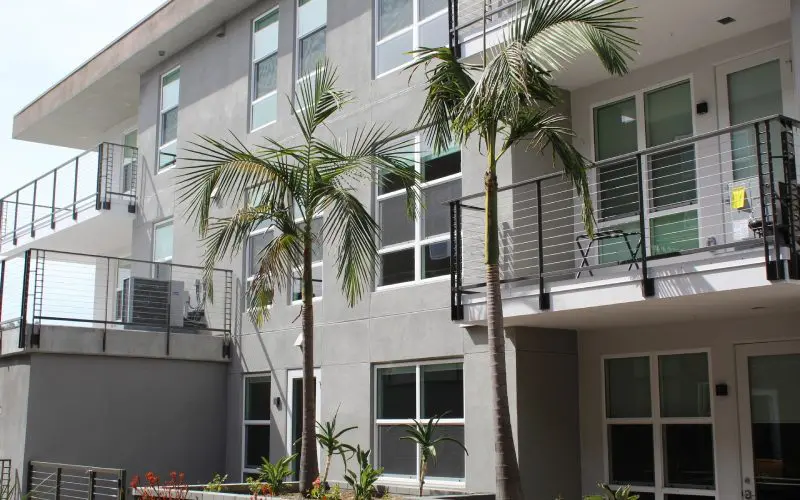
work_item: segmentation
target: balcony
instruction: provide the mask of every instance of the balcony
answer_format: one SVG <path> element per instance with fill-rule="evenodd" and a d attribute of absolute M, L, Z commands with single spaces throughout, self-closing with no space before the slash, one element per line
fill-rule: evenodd
<path fill-rule="evenodd" d="M 137 204 L 138 150 L 132 147 L 103 142 L 97 148 L 85 152 L 0 199 L 0 256 L 10 257 L 34 246 L 45 249 L 56 249 L 81 253 L 110 253 L 130 247 L 132 224 Z"/>
<path fill-rule="evenodd" d="M 557 173 L 501 188 L 498 198 L 501 255 L 500 263 L 505 315 L 527 325 L 532 321 L 548 324 L 548 317 L 566 311 L 575 320 L 575 311 L 628 303 L 669 303 L 650 299 L 683 298 L 693 306 L 724 295 L 710 293 L 751 291 L 742 303 L 759 305 L 758 300 L 797 300 L 799 287 L 790 285 L 800 278 L 800 191 L 797 184 L 794 139 L 798 122 L 783 116 L 774 116 L 628 154 L 594 164 L 588 175 L 597 231 L 589 237 L 580 218 L 582 206 L 568 180 Z M 451 249 L 452 319 L 477 324 L 485 321 L 485 283 L 483 259 L 484 206 L 482 192 L 451 202 Z M 734 304 L 729 297 L 717 305 L 729 308 Z"/>
<path fill-rule="evenodd" d="M 21 255 L 0 262 L 0 355 L 35 351 L 213 360 L 221 360 L 227 356 L 232 326 L 232 305 L 233 282 L 232 271 L 214 270 L 207 281 L 204 268 L 30 248 Z"/>

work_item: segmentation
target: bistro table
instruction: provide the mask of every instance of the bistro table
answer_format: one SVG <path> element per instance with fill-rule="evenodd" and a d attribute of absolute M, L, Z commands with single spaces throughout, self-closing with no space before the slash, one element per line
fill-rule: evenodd
<path fill-rule="evenodd" d="M 623 238 L 631 258 L 628 270 L 632 270 L 634 266 L 639 270 L 639 267 L 636 256 L 641 248 L 642 242 L 641 234 L 638 232 L 628 232 L 616 229 L 611 230 L 597 231 L 592 239 L 586 234 L 581 235 L 576 238 L 576 243 L 583 259 L 579 268 L 590 267 L 589 260 L 589 256 L 592 248 L 595 242 L 601 241 L 614 238 Z M 635 248 L 631 245 L 630 237 L 638 235 L 638 239 Z M 591 268 L 586 270 L 590 276 L 594 276 Z M 582 244 L 584 240 L 588 241 L 588 245 L 584 248 Z M 576 279 L 580 277 L 583 271 L 579 271 L 576 275 Z"/>

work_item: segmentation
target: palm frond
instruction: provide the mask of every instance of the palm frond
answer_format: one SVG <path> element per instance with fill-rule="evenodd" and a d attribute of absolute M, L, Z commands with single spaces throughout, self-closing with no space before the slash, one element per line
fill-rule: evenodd
<path fill-rule="evenodd" d="M 315 131 L 329 118 L 337 112 L 346 104 L 352 100 L 350 91 L 336 89 L 338 78 L 337 69 L 326 60 L 318 63 L 313 74 L 304 75 L 297 86 L 298 102 L 293 104 L 290 97 L 290 105 L 294 116 L 306 141 L 310 140 L 314 135 Z"/>
<path fill-rule="evenodd" d="M 287 276 L 302 263 L 297 256 L 302 255 L 303 242 L 295 224 L 293 231 L 287 224 L 282 224 L 284 231 L 274 236 L 258 255 L 259 265 L 258 270 L 248 286 L 248 311 L 254 324 L 260 328 L 269 316 L 269 307 L 275 294 L 283 290 L 287 285 Z"/>

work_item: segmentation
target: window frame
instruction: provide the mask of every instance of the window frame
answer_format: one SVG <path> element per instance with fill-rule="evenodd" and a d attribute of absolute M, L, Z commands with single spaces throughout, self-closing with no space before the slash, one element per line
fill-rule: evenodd
<path fill-rule="evenodd" d="M 268 233 L 272 233 L 273 240 L 277 235 L 277 228 L 273 222 L 266 226 L 254 229 L 248 235 L 245 248 L 243 253 L 245 258 L 244 263 L 243 273 L 247 287 L 246 292 L 256 275 L 255 270 L 250 268 L 253 256 L 251 252 L 250 240 L 254 237 Z M 248 207 L 253 206 L 253 193 L 258 191 L 265 184 L 260 184 L 246 189 L 245 203 Z M 248 313 L 254 309 L 249 307 L 249 296 L 246 295 L 245 309 Z M 273 301 L 267 306 L 270 310 L 274 304 L 274 294 Z"/>
<path fill-rule="evenodd" d="M 380 2 L 383 0 L 373 0 L 373 27 L 374 31 L 373 42 L 373 73 L 376 80 L 385 76 L 400 71 L 413 63 L 418 57 L 413 57 L 408 61 L 385 71 L 378 73 L 378 47 L 412 31 L 412 45 L 411 50 L 417 50 L 420 46 L 420 31 L 422 26 L 427 24 L 442 16 L 446 16 L 448 12 L 447 7 L 435 12 L 427 17 L 422 19 L 418 19 L 421 12 L 419 4 L 422 0 L 410 0 L 412 3 L 412 20 L 411 24 L 407 26 L 381 38 L 378 38 L 380 34 Z"/>
<path fill-rule="evenodd" d="M 325 23 L 313 29 L 302 35 L 300 33 L 300 2 L 303 0 L 295 0 L 295 47 L 294 56 L 295 63 L 293 96 L 294 94 L 295 107 L 297 107 L 298 94 L 297 90 L 300 83 L 308 79 L 314 78 L 318 74 L 316 70 L 304 75 L 302 72 L 302 41 L 314 35 L 323 30 L 325 31 L 325 47 L 327 56 L 328 16 L 329 0 L 325 0 L 326 4 L 326 16 Z"/>
<path fill-rule="evenodd" d="M 177 150 L 177 131 L 180 108 L 180 104 L 181 66 L 178 65 L 161 74 L 160 80 L 159 97 L 158 133 L 156 163 L 156 175 L 172 168 L 177 164 L 177 153 L 170 163 L 161 165 L 161 159 L 162 151 L 166 148 L 175 145 Z M 178 72 L 178 101 L 172 108 L 164 109 L 164 82 L 166 78 L 177 72 Z M 176 138 L 166 143 L 162 144 L 162 140 L 164 132 L 163 123 L 164 116 L 172 110 L 176 110 Z"/>
<path fill-rule="evenodd" d="M 272 52 L 258 59 L 255 56 L 255 37 L 256 33 L 255 28 L 256 24 L 261 20 L 277 12 L 280 17 L 280 6 L 277 5 L 252 20 L 251 27 L 251 46 L 250 57 L 251 61 L 250 66 L 250 97 L 249 122 L 248 126 L 250 133 L 255 132 L 277 122 L 277 97 L 278 91 L 277 87 L 272 91 L 262 96 L 257 98 L 257 86 L 258 82 L 257 75 L 257 65 L 273 56 L 277 58 L 279 50 L 279 46 Z M 264 100 L 276 96 L 276 114 L 275 119 L 255 127 L 253 120 L 254 115 L 253 108 Z M 280 19 L 277 20 L 278 31 L 280 35 Z M 278 61 L 276 59 L 276 66 Z"/>
<path fill-rule="evenodd" d="M 418 203 L 418 217 L 413 221 L 414 227 L 414 239 L 405 242 L 384 246 L 379 241 L 378 256 L 378 270 L 375 291 L 391 290 L 421 283 L 429 283 L 443 281 L 450 279 L 450 273 L 428 278 L 423 278 L 423 251 L 426 246 L 437 243 L 450 242 L 450 232 L 444 233 L 429 237 L 424 237 L 424 211 L 422 195 L 427 188 L 463 180 L 463 150 L 459 145 L 458 150 L 460 165 L 460 170 L 457 174 L 453 174 L 426 182 L 421 182 L 418 187 L 414 188 L 419 198 Z M 382 277 L 382 255 L 409 249 L 414 249 L 414 279 L 407 281 L 385 285 L 378 285 Z M 401 189 L 386 193 L 380 194 L 380 186 L 374 182 L 375 208 L 375 217 L 381 231 L 380 222 L 380 203 L 386 200 L 406 195 L 406 189 Z M 414 162 L 417 173 L 422 175 L 422 150 L 424 138 L 420 135 L 414 137 Z M 436 159 L 446 156 L 442 155 Z"/>
<path fill-rule="evenodd" d="M 646 98 L 648 94 L 683 84 L 688 84 L 690 97 L 690 112 L 692 124 L 692 135 L 696 134 L 697 122 L 693 107 L 695 100 L 695 80 L 693 74 L 687 74 L 594 103 L 589 106 L 589 123 L 591 127 L 590 142 L 591 157 L 597 162 L 605 160 L 597 160 L 597 125 L 595 118 L 597 109 L 633 98 L 636 114 L 637 151 L 647 149 L 647 135 Z M 646 201 L 644 207 L 645 233 L 641 236 L 643 249 L 653 256 L 653 245 L 652 230 L 653 222 L 659 218 L 694 212 L 698 230 L 696 249 L 701 247 L 701 205 L 699 201 L 701 186 L 701 179 L 695 145 L 691 145 L 695 153 L 694 162 L 694 179 L 695 195 L 694 200 L 663 207 L 656 206 L 653 202 L 653 176 L 651 172 L 653 155 L 645 155 L 642 159 L 643 184 L 647 192 Z M 588 176 L 592 199 L 597 211 L 597 230 L 607 230 L 617 228 L 639 222 L 639 214 L 603 217 L 599 194 L 601 189 L 598 169 L 594 168 L 589 171 Z M 602 262 L 603 242 L 599 242 L 592 256 L 598 263 Z M 657 156 L 683 149 L 677 148 L 673 150 L 658 151 Z M 606 246 L 615 240 L 607 240 Z M 633 155 L 635 151 L 626 154 Z"/>
<path fill-rule="evenodd" d="M 270 385 L 270 398 L 268 402 L 268 408 L 270 408 L 270 417 L 272 402 L 271 398 L 272 380 L 272 376 L 271 372 L 256 372 L 252 373 L 247 373 L 243 374 L 242 390 L 242 417 L 241 440 L 242 445 L 241 458 L 241 463 L 242 481 L 245 481 L 248 474 L 258 474 L 260 470 L 247 467 L 246 460 L 247 449 L 246 432 L 248 426 L 252 426 L 265 427 L 269 428 L 271 434 L 271 418 L 267 420 L 250 420 L 246 419 L 247 399 L 247 385 L 249 379 L 268 378 Z M 269 460 L 271 457 L 265 457 Z"/>
<path fill-rule="evenodd" d="M 446 358 L 429 360 L 373 364 L 373 400 L 372 429 L 375 448 L 373 463 L 377 466 L 380 455 L 379 426 L 394 426 L 412 424 L 414 419 L 378 419 L 379 389 L 379 373 L 380 369 L 411 367 L 415 367 L 416 387 L 415 415 L 417 420 L 422 421 L 421 412 L 421 371 L 423 366 L 430 366 L 454 364 L 461 364 L 462 376 L 464 372 L 464 358 Z M 415 477 L 381 474 L 378 484 L 403 486 L 410 485 L 418 486 L 420 454 L 420 448 L 417 444 L 416 449 L 417 457 L 415 461 L 416 473 Z M 426 487 L 434 489 L 440 487 L 459 489 L 466 488 L 466 461 L 465 463 L 465 477 L 461 479 L 445 480 L 437 478 L 433 480 L 426 476 L 425 483 Z M 460 426 L 466 431 L 467 408 L 466 399 L 466 379 L 462 387 L 464 403 L 463 418 L 443 418 L 439 421 L 439 425 L 446 426 Z"/>
<path fill-rule="evenodd" d="M 653 447 L 654 485 L 650 486 L 633 485 L 630 490 L 635 493 L 653 493 L 657 499 L 667 495 L 686 495 L 695 497 L 699 500 L 706 498 L 719 499 L 720 473 L 715 418 L 716 414 L 713 387 L 713 372 L 711 351 L 709 347 L 708 348 L 687 349 L 603 355 L 600 359 L 601 383 L 602 441 L 604 474 L 605 482 L 615 489 L 626 485 L 611 482 L 609 430 L 611 424 L 650 425 L 652 429 Z M 666 469 L 663 435 L 663 425 L 697 424 L 710 425 L 712 433 L 712 454 L 714 462 L 714 489 L 665 487 Z M 706 354 L 708 377 L 709 417 L 661 417 L 661 386 L 659 361 L 660 357 L 667 356 L 697 354 Z M 650 398 L 650 417 L 638 417 L 632 418 L 608 417 L 607 404 L 608 397 L 606 363 L 609 359 L 648 358 L 649 368 Z"/>
<path fill-rule="evenodd" d="M 303 305 L 302 294 L 302 290 L 300 291 L 301 295 L 301 299 L 294 299 L 295 290 L 294 292 L 295 272 L 300 276 L 300 281 L 302 281 L 302 267 L 298 267 L 293 269 L 291 276 L 289 278 L 289 295 L 290 305 Z M 324 273 L 324 242 L 320 242 L 321 256 L 320 260 L 316 261 L 312 261 L 312 280 L 313 278 L 313 272 L 315 269 L 319 269 L 321 274 Z M 321 301 L 324 295 L 324 274 L 321 278 L 321 286 L 323 293 L 319 296 L 312 297 L 312 302 L 317 302 Z M 321 224 L 320 228 L 324 222 L 324 212 L 317 212 L 312 219 L 312 223 L 318 219 Z M 302 217 L 295 217 L 294 222 L 297 224 L 305 223 L 304 222 Z"/>
<path fill-rule="evenodd" d="M 174 217 L 169 217 L 153 224 L 152 258 L 154 263 L 163 264 L 172 264 L 174 257 Z M 160 259 L 156 259 L 157 238 L 156 236 L 159 228 L 162 228 L 166 226 L 172 226 L 173 230 L 173 236 L 171 244 L 171 249 L 170 256 Z"/>

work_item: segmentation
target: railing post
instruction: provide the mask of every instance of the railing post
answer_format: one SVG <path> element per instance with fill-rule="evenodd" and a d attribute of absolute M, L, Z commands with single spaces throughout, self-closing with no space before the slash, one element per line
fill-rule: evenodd
<path fill-rule="evenodd" d="M 51 213 L 51 221 L 50 223 L 51 229 L 55 229 L 56 198 L 57 190 L 57 176 L 58 170 L 53 171 L 53 188 L 52 192 Z"/>
<path fill-rule="evenodd" d="M 547 310 L 551 309 L 551 298 L 549 293 L 545 291 L 544 270 L 544 255 L 543 232 L 542 194 L 541 180 L 536 180 L 536 187 L 537 221 L 538 269 L 539 293 L 539 310 Z"/>
<path fill-rule="evenodd" d="M 35 220 L 37 203 L 38 185 L 38 178 L 33 183 L 33 198 L 31 220 L 31 225 L 30 236 L 35 238 Z"/>
<path fill-rule="evenodd" d="M 102 206 L 102 189 L 103 171 L 102 167 L 103 163 L 103 157 L 104 145 L 101 143 L 98 147 L 98 160 L 97 171 L 96 194 L 96 210 L 101 210 Z"/>
<path fill-rule="evenodd" d="M 460 59 L 461 55 L 458 32 L 458 4 L 459 0 L 448 0 L 448 13 L 449 33 L 450 47 L 457 59 Z"/>
<path fill-rule="evenodd" d="M 167 303 L 166 326 L 166 356 L 170 356 L 170 347 L 171 325 L 171 312 L 172 290 L 172 280 L 173 270 L 172 263 L 169 263 L 168 266 L 169 271 L 168 276 L 168 290 Z"/>
<path fill-rule="evenodd" d="M 92 470 L 88 470 L 88 489 L 87 500 L 94 500 L 95 496 L 96 480 L 96 471 Z"/>
<path fill-rule="evenodd" d="M 644 172 L 642 155 L 637 153 L 636 158 L 639 218 L 639 227 L 641 242 L 640 248 L 642 253 L 641 258 L 642 286 L 643 297 L 651 297 L 655 296 L 655 284 L 654 279 L 649 277 L 647 263 L 647 250 L 646 227 L 645 216 L 646 192 L 644 184 Z"/>
<path fill-rule="evenodd" d="M 75 170 L 74 174 L 73 195 L 73 205 L 72 203 L 73 209 L 73 220 L 77 220 L 78 215 L 77 208 L 78 181 L 79 175 L 79 157 L 75 157 Z"/>
<path fill-rule="evenodd" d="M 793 127 L 793 121 L 782 117 L 780 121 L 781 129 L 781 143 L 785 186 L 784 207 L 788 215 L 788 242 L 790 254 L 789 279 L 800 279 L 800 264 L 798 252 L 798 221 L 797 217 L 800 212 L 800 194 L 798 190 L 795 157 L 795 149 Z"/>
<path fill-rule="evenodd" d="M 127 482 L 127 477 L 126 470 L 120 470 L 120 475 L 118 479 L 119 500 L 126 500 Z"/>
<path fill-rule="evenodd" d="M 762 135 L 759 122 L 754 124 L 756 148 L 757 172 L 759 191 L 759 195 L 761 210 L 762 232 L 766 273 L 768 280 L 772 281 L 776 279 L 777 275 L 770 263 L 770 258 L 769 243 L 767 235 L 767 219 L 768 215 L 767 210 L 767 193 L 765 189 L 765 182 L 763 168 L 764 153 L 762 147 Z"/>
<path fill-rule="evenodd" d="M 462 274 L 462 244 L 461 240 L 462 228 L 461 223 L 462 209 L 460 201 L 450 202 L 451 214 L 451 231 L 450 238 L 451 254 L 450 258 L 451 266 L 451 321 L 458 321 L 464 319 L 464 314 L 462 300 L 462 283 L 463 279 Z"/>
<path fill-rule="evenodd" d="M 33 476 L 34 468 L 33 461 L 29 460 L 27 470 L 27 480 L 25 481 L 27 485 L 27 493 L 29 494 L 32 492 L 33 488 Z"/>
<path fill-rule="evenodd" d="M 779 234 L 779 214 L 777 208 L 776 197 L 779 196 L 777 187 L 774 176 L 773 158 L 771 140 L 770 122 L 767 120 L 764 121 L 765 132 L 766 156 L 768 167 L 769 196 L 772 216 L 772 229 L 774 260 L 772 275 L 774 280 L 780 280 L 785 279 L 785 275 L 784 268 L 781 264 L 781 257 L 780 253 L 781 249 Z"/>
<path fill-rule="evenodd" d="M 24 252 L 24 261 L 23 272 L 21 310 L 19 342 L 18 346 L 20 349 L 24 349 L 26 344 L 27 330 L 27 318 L 28 298 L 29 286 L 30 264 L 32 250 L 29 249 Z"/>
<path fill-rule="evenodd" d="M 61 467 L 57 467 L 56 474 L 56 483 L 55 496 L 55 500 L 60 500 L 61 496 L 61 491 L 62 473 L 62 469 Z"/>
<path fill-rule="evenodd" d="M 5 277 L 6 261 L 2 260 L 0 263 L 0 325 L 3 321 L 3 316 L 2 312 L 3 308 L 3 301 L 4 287 Z M 0 341 L 0 348 L 2 348 L 2 344 Z"/>
<path fill-rule="evenodd" d="M 15 203 L 14 218 L 13 241 L 13 245 L 16 246 L 18 241 L 17 234 L 18 223 L 19 203 L 19 195 L 20 193 L 18 189 L 15 194 Z"/>
<path fill-rule="evenodd" d="M 111 258 L 106 256 L 107 273 L 106 286 L 104 308 L 103 336 L 102 339 L 102 352 L 106 352 L 107 334 L 107 327 L 109 320 L 108 316 L 109 302 L 110 291 L 111 275 Z M 117 270 L 118 268 L 118 261 L 117 263 Z"/>

